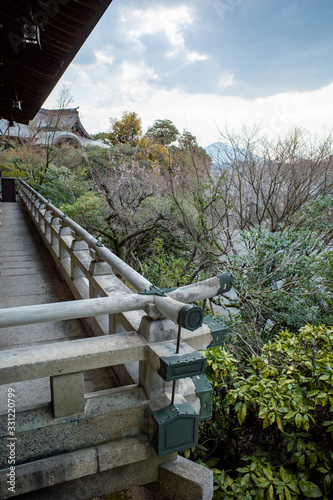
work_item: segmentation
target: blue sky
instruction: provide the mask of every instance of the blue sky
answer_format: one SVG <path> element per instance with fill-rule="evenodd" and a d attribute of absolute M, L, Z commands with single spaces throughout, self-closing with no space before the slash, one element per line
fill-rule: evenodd
<path fill-rule="evenodd" d="M 60 83 L 44 105 L 53 107 L 61 85 L 71 85 L 74 106 L 79 106 L 84 126 L 91 132 L 108 130 L 110 117 L 120 118 L 123 111 L 135 111 L 141 116 L 144 130 L 158 118 L 170 118 L 182 132 L 184 128 L 196 135 L 201 145 L 205 146 L 219 139 L 219 131 L 227 126 L 238 131 L 243 124 L 250 125 L 260 123 L 264 134 L 274 137 L 282 135 L 295 125 L 300 125 L 314 133 L 321 133 L 324 127 L 329 130 L 333 123 L 331 105 L 333 97 L 333 0 L 113 0 L 111 5 L 65 74 Z"/>

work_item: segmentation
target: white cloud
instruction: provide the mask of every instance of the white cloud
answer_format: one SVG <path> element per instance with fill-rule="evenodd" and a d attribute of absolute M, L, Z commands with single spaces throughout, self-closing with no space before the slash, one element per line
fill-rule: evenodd
<path fill-rule="evenodd" d="M 117 93 L 120 97 L 123 103 L 124 103 L 128 106 L 134 106 L 138 103 L 140 103 L 149 97 L 154 90 L 153 85 L 157 80 L 158 76 L 154 69 L 146 65 L 146 64 L 143 60 L 137 64 L 129 63 L 131 62 L 124 61 L 121 65 L 121 73 L 119 77 L 119 83 L 117 86 Z"/>
<path fill-rule="evenodd" d="M 112 66 L 114 62 L 115 58 L 115 56 L 110 55 L 110 48 L 107 48 L 103 50 L 104 51 L 100 50 L 96 51 L 95 54 L 97 61 L 98 64 L 107 65 Z"/>
<path fill-rule="evenodd" d="M 129 36 L 136 41 L 145 35 L 154 35 L 162 33 L 167 37 L 171 46 L 175 49 L 181 49 L 185 48 L 185 40 L 182 31 L 193 22 L 193 18 L 191 14 L 191 9 L 186 6 L 180 6 L 182 7 L 170 8 L 160 7 L 155 9 L 139 10 L 139 9 L 129 12 L 127 10 L 126 22 L 133 28 L 129 30 Z"/>
<path fill-rule="evenodd" d="M 171 48 L 164 55 L 169 58 L 180 55 L 182 55 L 190 62 L 207 60 L 210 57 L 206 54 L 201 54 L 196 51 L 192 51 L 187 48 L 184 34 L 188 28 L 196 22 L 189 5 L 169 8 L 165 7 L 160 7 L 153 9 L 143 10 L 137 9 L 130 12 L 127 11 L 126 22 L 129 27 L 129 36 L 137 50 L 144 54 L 146 48 L 141 39 L 145 36 L 150 35 L 152 36 L 161 35 L 165 36 Z"/>
<path fill-rule="evenodd" d="M 262 132 L 269 137 L 276 138 L 284 134 L 294 126 L 302 126 L 314 134 L 323 132 L 325 126 L 328 131 L 333 125 L 332 113 L 327 103 L 333 101 L 333 82 L 327 86 L 311 92 L 289 92 L 252 100 L 232 96 L 201 94 L 190 94 L 174 89 L 169 90 L 158 85 L 155 72 L 142 62 L 135 66 L 125 61 L 117 78 L 102 87 L 89 88 L 89 100 L 81 94 L 81 88 L 74 85 L 72 90 L 75 96 L 75 104 L 80 106 L 84 125 L 91 133 L 109 129 L 109 117 L 120 117 L 125 110 L 136 111 L 142 119 L 144 131 L 157 119 L 171 118 L 180 131 L 187 129 L 198 138 L 200 144 L 205 146 L 219 139 L 219 131 L 226 125 L 236 131 L 241 131 L 243 124 L 252 125 L 262 123 Z M 50 99 L 45 106 L 52 107 L 53 103 Z M 90 79 L 94 82 L 94 74 Z"/>
<path fill-rule="evenodd" d="M 190 62 L 201 61 L 209 59 L 209 56 L 206 54 L 199 54 L 198 52 L 194 51 L 193 52 L 189 52 L 187 55 L 187 58 Z"/>
<path fill-rule="evenodd" d="M 87 71 L 85 71 L 82 69 L 83 70 L 79 70 L 76 72 L 75 79 L 79 81 L 82 87 L 91 89 L 93 86 L 93 84 L 89 75 Z M 72 86 L 71 83 L 70 86 Z"/>
<path fill-rule="evenodd" d="M 230 86 L 234 83 L 234 74 L 231 73 L 227 71 L 223 73 L 218 82 L 218 84 L 219 88 L 223 90 L 224 89 Z"/>

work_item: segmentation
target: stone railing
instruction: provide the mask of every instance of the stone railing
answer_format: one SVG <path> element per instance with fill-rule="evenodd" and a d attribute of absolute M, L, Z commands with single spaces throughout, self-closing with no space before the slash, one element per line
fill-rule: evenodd
<path fill-rule="evenodd" d="M 203 310 L 192 304 L 228 291 L 231 287 L 232 277 L 226 273 L 192 285 L 164 291 L 157 288 L 106 248 L 96 239 L 22 181 L 18 182 L 20 195 L 57 267 L 76 299 L 72 301 L 0 310 L 0 328 L 76 318 L 81 317 L 94 337 L 0 351 L 0 384 L 28 383 L 36 379 L 50 378 L 51 406 L 47 402 L 35 408 L 21 408 L 17 416 L 17 434 L 21 444 L 17 459 L 22 477 L 19 494 L 60 483 L 66 469 L 66 478 L 61 481 L 73 480 L 115 468 L 120 469 L 139 462 L 145 472 L 151 469 L 151 476 L 140 484 L 158 479 L 158 467 L 163 461 L 174 460 L 174 452 L 196 445 L 199 417 L 207 418 L 207 397 L 201 398 L 194 380 L 204 375 L 205 357 L 197 351 L 218 342 L 223 328 L 215 321 L 203 322 Z M 84 373 L 104 367 L 113 367 L 120 382 L 119 387 L 92 393 L 84 393 Z M 54 466 L 54 456 L 62 456 L 65 465 L 58 464 L 56 476 L 47 474 Z M 87 466 L 84 472 L 77 470 L 77 459 Z M 118 481 L 112 487 L 113 492 L 121 489 L 122 483 Z M 128 440 L 132 440 L 133 452 L 127 452 Z M 6 426 L 6 417 L 0 421 L 0 428 Z M 118 452 L 117 465 L 111 456 Z M 33 471 L 30 462 L 38 464 Z M 32 477 L 30 485 L 27 476 Z"/>

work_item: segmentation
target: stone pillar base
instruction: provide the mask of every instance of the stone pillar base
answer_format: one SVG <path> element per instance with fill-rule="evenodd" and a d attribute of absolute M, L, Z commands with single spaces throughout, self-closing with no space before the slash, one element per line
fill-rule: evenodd
<path fill-rule="evenodd" d="M 196 463 L 179 456 L 178 455 L 177 460 L 160 465 L 159 470 L 159 481 L 148 486 L 149 491 L 153 496 L 154 500 L 211 500 L 213 497 L 213 475 L 212 471 Z"/>

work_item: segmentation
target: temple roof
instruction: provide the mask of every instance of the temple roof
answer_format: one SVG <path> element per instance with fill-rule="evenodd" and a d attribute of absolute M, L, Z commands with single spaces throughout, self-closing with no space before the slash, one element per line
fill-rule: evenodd
<path fill-rule="evenodd" d="M 10 128 L 8 120 L 0 119 L 0 134 L 7 134 L 12 138 L 18 139 L 23 142 L 29 140 L 35 145 L 42 145 L 49 141 L 49 137 L 54 143 L 59 141 L 66 140 L 77 141 L 77 143 L 83 146 L 90 145 L 97 145 L 103 147 L 107 147 L 99 141 L 94 140 L 92 136 L 88 133 L 82 124 L 78 112 L 78 108 L 60 109 L 43 109 L 42 107 L 31 122 L 27 125 L 14 122 Z"/>
<path fill-rule="evenodd" d="M 51 110 L 42 108 L 35 117 L 34 122 L 38 128 L 43 129 L 51 128 L 52 130 L 56 129 L 58 131 L 72 131 L 76 135 L 84 138 L 93 140 L 93 138 L 85 129 L 81 122 L 79 117 L 78 108 L 60 109 L 53 109 Z"/>
<path fill-rule="evenodd" d="M 0 25 L 0 117 L 13 121 L 26 124 L 34 117 L 69 65 L 109 5 L 112 0 L 54 0 L 50 1 L 34 0 L 1 0 Z M 39 35 L 40 44 L 37 40 Z"/>

